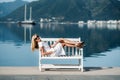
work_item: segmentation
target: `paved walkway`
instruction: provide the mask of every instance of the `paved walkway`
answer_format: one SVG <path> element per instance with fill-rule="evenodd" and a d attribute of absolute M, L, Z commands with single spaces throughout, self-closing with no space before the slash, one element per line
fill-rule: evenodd
<path fill-rule="evenodd" d="M 76 69 L 54 69 L 48 70 L 41 72 L 39 71 L 38 67 L 0 67 L 0 80 L 120 80 L 120 67 L 114 67 L 106 68 L 96 67 L 92 67 L 84 68 L 84 72 L 81 72 Z"/>
<path fill-rule="evenodd" d="M 76 69 L 54 69 L 48 70 L 41 72 L 39 71 L 38 67 L 0 67 L 0 75 L 120 75 L 120 67 L 108 67 L 110 68 L 106 67 L 108 68 L 94 67 L 90 67 L 84 68 L 84 72 L 82 72 Z"/>

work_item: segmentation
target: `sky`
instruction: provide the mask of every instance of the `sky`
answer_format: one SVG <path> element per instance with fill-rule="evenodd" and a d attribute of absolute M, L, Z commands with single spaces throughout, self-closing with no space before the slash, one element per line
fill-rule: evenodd
<path fill-rule="evenodd" d="M 14 1 L 16 0 L 0 0 L 0 3 L 5 2 L 9 2 Z M 35 0 L 22 0 L 25 1 L 30 1 L 28 2 L 37 1 Z"/>

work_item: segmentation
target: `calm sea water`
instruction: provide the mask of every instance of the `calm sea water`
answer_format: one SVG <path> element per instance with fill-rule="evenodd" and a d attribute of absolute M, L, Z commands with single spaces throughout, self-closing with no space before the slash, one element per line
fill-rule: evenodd
<path fill-rule="evenodd" d="M 42 37 L 53 38 L 51 37 L 59 38 L 63 37 L 64 38 L 74 38 L 81 37 L 81 41 L 85 41 L 86 46 L 84 48 L 84 66 L 106 66 L 110 67 L 115 66 L 117 67 L 120 66 L 120 62 L 119 64 L 120 58 L 120 23 L 119 25 L 115 24 L 103 25 L 94 25 L 96 24 L 91 25 L 87 25 L 69 24 L 44 24 L 28 25 L 24 25 L 10 24 L 6 23 L 6 24 L 1 23 L 0 26 L 0 66 L 38 66 L 38 51 L 32 52 L 30 48 L 30 44 L 31 36 L 36 33 Z M 45 61 L 43 62 L 65 63 L 69 63 L 69 60 L 65 62 L 66 61 L 59 61 L 53 60 L 55 61 Z M 76 59 L 71 62 L 73 63 L 77 63 Z"/>

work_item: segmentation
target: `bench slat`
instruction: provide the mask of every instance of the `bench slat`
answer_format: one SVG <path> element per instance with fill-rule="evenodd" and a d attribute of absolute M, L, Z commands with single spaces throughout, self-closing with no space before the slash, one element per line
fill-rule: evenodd
<path fill-rule="evenodd" d="M 54 65 L 48 65 L 44 64 L 40 67 L 45 68 L 81 68 L 81 66 L 75 65 L 67 65 L 69 66 L 65 65 L 56 65 L 58 66 Z"/>
<path fill-rule="evenodd" d="M 79 56 L 69 56 L 65 57 L 41 57 L 41 59 L 81 59 L 83 57 Z"/>

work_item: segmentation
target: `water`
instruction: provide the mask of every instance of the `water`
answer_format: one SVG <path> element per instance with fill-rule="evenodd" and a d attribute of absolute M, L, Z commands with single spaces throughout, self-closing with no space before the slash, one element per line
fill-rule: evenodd
<path fill-rule="evenodd" d="M 115 66 L 120 66 L 120 62 L 119 64 L 120 58 L 119 59 L 120 53 L 120 25 L 112 24 L 106 25 L 94 25 L 96 24 L 91 25 L 87 25 L 69 24 L 39 24 L 32 26 L 34 25 L 26 25 L 8 24 L 2 24 L 1 22 L 0 27 L 0 66 L 38 66 L 38 51 L 32 52 L 30 48 L 30 44 L 31 36 L 36 33 L 42 37 L 53 38 L 51 37 L 62 38 L 60 37 L 67 38 L 72 38 L 81 37 L 81 40 L 86 42 L 86 47 L 84 47 L 84 66 L 110 66 L 108 67 Z M 77 61 L 72 61 L 72 63 L 77 63 Z M 63 62 L 64 64 L 64 61 L 59 62 L 59 63 Z M 66 63 L 70 61 L 65 62 Z"/>

